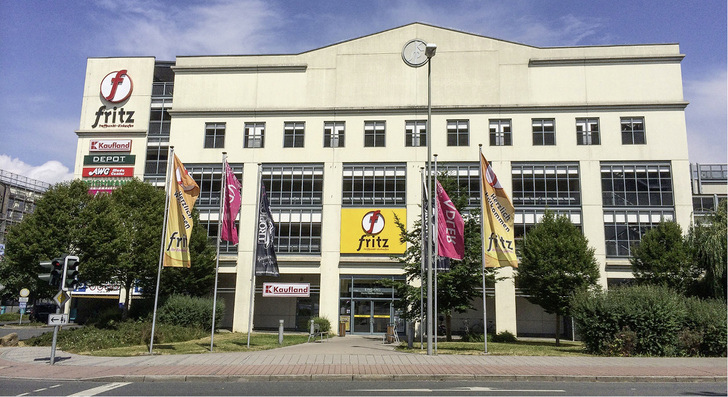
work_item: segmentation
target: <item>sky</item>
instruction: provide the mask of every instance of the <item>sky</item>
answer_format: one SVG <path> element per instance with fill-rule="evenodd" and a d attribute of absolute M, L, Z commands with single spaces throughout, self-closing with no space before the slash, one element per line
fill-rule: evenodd
<path fill-rule="evenodd" d="M 0 0 L 0 169 L 50 183 L 72 180 L 87 57 L 155 56 L 157 60 L 174 60 L 177 55 L 222 55 L 295 54 L 416 22 L 420 22 L 465 32 L 541 47 L 667 43 L 678 43 L 685 57 L 682 63 L 684 99 L 690 103 L 686 111 L 690 163 L 728 163 L 727 157 L 726 0 L 592 0 L 588 1 L 498 0 L 372 0 L 301 1 L 281 0 L 162 0 L 156 1 L 120 0 Z"/>

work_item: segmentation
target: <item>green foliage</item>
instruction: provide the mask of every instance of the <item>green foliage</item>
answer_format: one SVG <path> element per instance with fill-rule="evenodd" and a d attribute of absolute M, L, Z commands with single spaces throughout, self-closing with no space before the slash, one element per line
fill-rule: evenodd
<path fill-rule="evenodd" d="M 160 323 L 172 324 L 184 327 L 197 327 L 208 331 L 211 329 L 213 301 L 213 298 L 204 298 L 181 295 L 171 295 L 159 309 L 157 314 L 157 318 Z M 224 314 L 224 301 L 218 299 L 216 307 L 216 317 L 215 322 L 216 328 L 218 328 Z"/>
<path fill-rule="evenodd" d="M 515 335 L 508 331 L 502 331 L 502 332 L 492 335 L 490 339 L 492 342 L 499 343 L 516 343 L 517 339 Z"/>
<path fill-rule="evenodd" d="M 311 320 L 313 320 L 315 325 L 319 325 L 318 326 L 321 332 L 329 332 L 331 329 L 331 324 L 327 317 L 315 317 Z"/>
<path fill-rule="evenodd" d="M 546 312 L 568 316 L 571 296 L 577 291 L 596 286 L 599 278 L 599 270 L 594 254 L 594 249 L 589 247 L 588 241 L 577 227 L 573 225 L 566 216 L 555 216 L 553 212 L 547 210 L 541 221 L 531 228 L 524 237 L 522 255 L 516 278 L 517 286 L 528 295 L 528 300 L 541 306 Z"/>
<path fill-rule="evenodd" d="M 696 298 L 687 299 L 664 286 L 641 285 L 614 289 L 607 292 L 583 291 L 576 294 L 572 301 L 571 313 L 576 321 L 582 339 L 588 352 L 598 354 L 669 356 L 694 354 L 694 346 L 699 345 L 699 355 L 725 356 L 726 352 L 726 307 L 724 303 L 716 301 L 702 301 Z M 701 337 L 700 344 L 693 339 Z"/>
<path fill-rule="evenodd" d="M 726 301 L 727 270 L 728 240 L 728 204 L 727 200 L 722 200 L 714 213 L 701 220 L 691 228 L 687 238 L 692 249 L 692 259 L 695 265 L 703 272 L 703 277 L 698 281 L 697 296 L 720 299 Z"/>
<path fill-rule="evenodd" d="M 699 275 L 700 270 L 692 264 L 688 242 L 683 236 L 682 229 L 679 224 L 673 221 L 662 221 L 657 227 L 647 231 L 642 237 L 639 244 L 634 245 L 631 250 L 632 254 L 631 262 L 634 275 L 638 284 L 664 285 L 683 294 L 690 290 L 692 285 Z"/>

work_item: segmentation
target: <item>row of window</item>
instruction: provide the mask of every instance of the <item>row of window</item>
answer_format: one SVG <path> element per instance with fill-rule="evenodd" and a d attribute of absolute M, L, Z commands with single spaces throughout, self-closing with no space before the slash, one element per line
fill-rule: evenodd
<path fill-rule="evenodd" d="M 577 145 L 600 145 L 601 140 L 600 135 L 599 118 L 576 118 L 576 135 Z M 646 143 L 644 121 L 644 117 L 622 117 L 621 122 L 621 140 L 625 145 Z M 556 145 L 556 128 L 555 119 L 532 119 L 532 142 L 534 146 L 545 146 Z M 489 137 L 491 146 L 511 146 L 513 142 L 511 119 L 490 119 L 489 124 Z M 469 146 L 470 142 L 469 138 L 470 132 L 469 120 L 448 120 L 446 128 L 448 146 Z M 427 126 L 425 120 L 405 121 L 405 147 L 421 147 L 427 145 Z M 386 121 L 364 121 L 364 147 L 386 147 Z M 324 122 L 324 147 L 338 148 L 345 147 L 346 126 L 344 121 Z M 265 148 L 265 122 L 244 123 L 244 148 Z M 225 148 L 226 123 L 205 123 L 204 148 Z M 285 122 L 283 147 L 290 148 L 304 147 L 305 122 Z"/>

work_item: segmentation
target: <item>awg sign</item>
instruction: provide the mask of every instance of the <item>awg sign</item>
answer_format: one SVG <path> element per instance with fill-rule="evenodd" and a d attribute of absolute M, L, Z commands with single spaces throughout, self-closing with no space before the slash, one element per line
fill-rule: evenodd
<path fill-rule="evenodd" d="M 134 169 L 133 167 L 83 167 L 83 177 L 133 177 Z"/>

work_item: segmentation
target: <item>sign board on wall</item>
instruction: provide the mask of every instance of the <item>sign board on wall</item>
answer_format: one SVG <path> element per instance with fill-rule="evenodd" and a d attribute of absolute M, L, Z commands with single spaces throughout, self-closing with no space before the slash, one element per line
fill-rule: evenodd
<path fill-rule="evenodd" d="M 82 177 L 133 177 L 134 171 L 134 167 L 83 167 Z"/>
<path fill-rule="evenodd" d="M 132 142 L 129 138 L 125 140 L 91 140 L 90 145 L 89 152 L 130 152 L 131 150 Z"/>
<path fill-rule="evenodd" d="M 406 208 L 382 208 L 376 209 L 344 208 L 341 214 L 341 235 L 340 252 L 347 254 L 401 254 L 405 252 L 407 245 L 400 242 L 400 232 L 395 223 L 395 214 L 402 223 L 406 224 Z"/>
<path fill-rule="evenodd" d="M 84 155 L 84 165 L 102 165 L 125 164 L 135 164 L 135 155 L 119 154 L 110 154 L 106 155 Z"/>
<path fill-rule="evenodd" d="M 310 283 L 264 283 L 262 297 L 310 297 Z"/>

